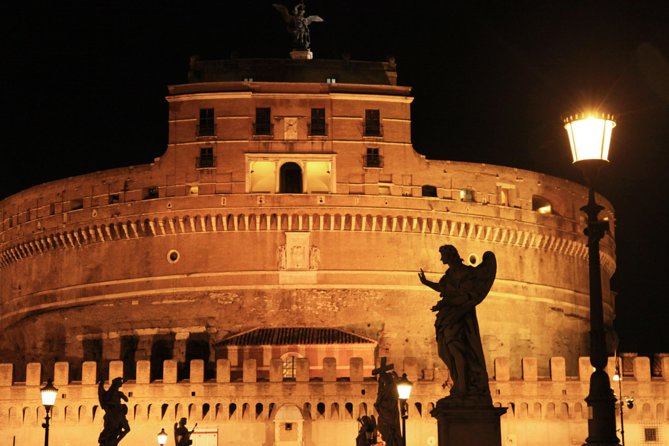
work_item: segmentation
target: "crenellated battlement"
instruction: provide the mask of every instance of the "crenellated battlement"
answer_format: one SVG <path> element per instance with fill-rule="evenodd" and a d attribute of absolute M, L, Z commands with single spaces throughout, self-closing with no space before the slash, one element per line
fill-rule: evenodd
<path fill-rule="evenodd" d="M 270 419 L 274 409 L 285 403 L 297 404 L 311 420 L 323 419 L 352 420 L 372 411 L 376 393 L 376 382 L 372 376 L 365 376 L 362 358 L 353 358 L 347 365 L 348 377 L 337 377 L 338 366 L 335 358 L 324 358 L 322 378 L 311 378 L 309 359 L 299 358 L 294 379 L 285 379 L 282 375 L 281 359 L 272 359 L 268 379 L 259 379 L 256 359 L 244 359 L 240 376 L 236 376 L 228 359 L 216 360 L 216 377 L 205 381 L 205 363 L 201 360 L 190 361 L 187 379 L 177 380 L 177 362 L 172 360 L 163 361 L 163 379 L 150 381 L 150 361 L 137 361 L 135 379 L 125 382 L 123 389 L 129 396 L 132 417 L 147 420 L 175 420 L 184 415 L 194 421 L 254 421 Z M 26 365 L 26 382 L 13 382 L 13 364 L 0 364 L 0 418 L 15 424 L 36 423 L 40 420 L 39 388 L 48 375 L 59 389 L 59 397 L 54 414 L 55 419 L 64 422 L 97 422 L 101 416 L 97 406 L 97 383 L 99 379 L 109 380 L 123 375 L 123 362 L 112 360 L 102 378 L 96 362 L 83 362 L 80 382 L 70 380 L 70 363 L 58 361 L 52 370 L 44 370 L 39 362 Z M 495 404 L 511 408 L 506 417 L 583 419 L 587 417 L 586 405 L 583 400 L 588 390 L 589 377 L 592 369 L 588 357 L 579 357 L 579 376 L 566 376 L 564 357 L 552 357 L 550 361 L 550 377 L 537 376 L 537 358 L 522 358 L 522 378 L 510 379 L 508 358 L 494 358 L 494 375 L 489 382 Z M 657 357 L 661 370 L 661 376 L 652 376 L 650 357 L 628 357 L 627 373 L 624 377 L 623 394 L 635 398 L 636 407 L 628 410 L 630 420 L 649 420 L 663 416 L 666 399 L 666 383 L 669 379 L 669 354 Z M 416 358 L 406 358 L 400 370 L 414 383 L 411 408 L 411 417 L 430 419 L 429 412 L 436 402 L 446 394 L 443 384 L 448 381 L 448 371 L 444 369 L 418 370 Z M 613 375 L 614 358 L 609 358 L 608 372 Z"/>
<path fill-rule="evenodd" d="M 308 382 L 356 382 L 375 381 L 375 377 L 364 374 L 371 367 L 359 357 L 352 358 L 348 364 L 338 364 L 335 357 L 326 357 L 321 364 L 311 364 L 308 358 L 296 358 L 296 377 L 288 379 L 282 376 L 282 360 L 278 358 L 271 359 L 268 378 L 260 378 L 256 359 L 244 359 L 242 364 L 236 367 L 227 359 L 218 359 L 215 363 L 215 378 L 205 380 L 205 362 L 198 359 L 189 361 L 186 378 L 177 380 L 178 361 L 172 360 L 163 360 L 162 379 L 151 380 L 151 362 L 147 360 L 136 361 L 134 380 L 124 376 L 124 361 L 109 361 L 107 368 L 99 368 L 96 361 L 84 361 L 81 365 L 81 380 L 72 380 L 70 362 L 56 362 L 53 369 L 46 370 L 40 363 L 27 363 L 25 371 L 25 382 L 14 382 L 14 364 L 0 363 L 0 388 L 40 386 L 49 376 L 56 385 L 86 385 L 97 384 L 99 380 L 109 381 L 118 376 L 136 384 L 177 384 L 183 382 L 193 384 L 211 383 Z M 538 360 L 533 357 L 523 357 L 521 363 L 522 377 L 511 378 L 509 357 L 498 357 L 493 360 L 494 373 L 490 378 L 491 385 L 508 383 L 563 382 L 589 381 L 592 370 L 589 357 L 580 357 L 578 361 L 578 376 L 567 376 L 565 357 L 551 357 L 549 363 L 549 376 L 538 376 Z M 626 354 L 622 359 L 624 382 L 636 382 L 669 381 L 669 354 L 657 354 L 652 368 L 651 358 L 634 354 Z M 400 373 L 405 373 L 411 382 L 442 382 L 448 379 L 448 370 L 444 368 L 419 369 L 417 358 L 406 357 L 401 367 L 395 368 Z M 613 380 L 616 358 L 609 357 L 606 369 Z M 314 367 L 322 367 L 322 375 L 313 378 L 310 370 Z M 102 370 L 106 371 L 105 376 L 100 375 Z M 236 368 L 242 373 L 235 373 Z"/>

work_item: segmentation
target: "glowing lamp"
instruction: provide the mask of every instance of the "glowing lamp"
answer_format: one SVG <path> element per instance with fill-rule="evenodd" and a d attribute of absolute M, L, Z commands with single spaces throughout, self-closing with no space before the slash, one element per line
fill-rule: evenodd
<path fill-rule="evenodd" d="M 400 379 L 396 383 L 397 388 L 400 400 L 408 400 L 410 397 L 412 388 L 412 384 L 407 378 L 406 372 L 404 373 Z"/>
<path fill-rule="evenodd" d="M 168 435 L 167 434 L 164 430 L 164 428 L 161 428 L 161 432 L 157 434 L 157 440 L 159 445 L 165 445 L 167 442 Z"/>
<path fill-rule="evenodd" d="M 587 160 L 591 160 L 608 161 L 608 156 L 611 139 L 612 131 L 616 124 L 613 115 L 596 113 L 590 114 L 577 114 L 564 119 L 564 127 L 567 131 L 571 148 L 574 163 Z"/>
<path fill-rule="evenodd" d="M 53 386 L 52 380 L 48 380 L 47 384 L 42 388 L 40 389 L 41 395 L 42 405 L 49 409 L 55 405 L 56 397 L 57 397 L 58 389 Z"/>

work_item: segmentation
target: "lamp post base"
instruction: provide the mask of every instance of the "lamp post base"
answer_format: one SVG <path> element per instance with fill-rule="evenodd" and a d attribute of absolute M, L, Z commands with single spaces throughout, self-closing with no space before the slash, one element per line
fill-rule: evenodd
<path fill-rule="evenodd" d="M 490 408 L 437 407 L 430 413 L 438 420 L 438 446 L 501 446 L 500 417 L 507 412 L 507 408 L 488 407 Z"/>

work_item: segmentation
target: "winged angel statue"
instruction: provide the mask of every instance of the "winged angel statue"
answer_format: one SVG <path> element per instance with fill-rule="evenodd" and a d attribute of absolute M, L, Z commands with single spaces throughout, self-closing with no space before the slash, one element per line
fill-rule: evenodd
<path fill-rule="evenodd" d="M 292 15 L 289 11 L 287 7 L 281 4 L 273 4 L 274 8 L 279 11 L 287 26 L 287 30 L 293 37 L 293 42 L 294 50 L 303 51 L 308 51 L 310 48 L 310 38 L 309 25 L 314 22 L 324 22 L 320 16 L 314 15 L 305 17 L 305 5 L 303 0 L 293 8 Z"/>
<path fill-rule="evenodd" d="M 484 253 L 481 264 L 475 267 L 464 264 L 456 248 L 452 245 L 444 245 L 439 248 L 441 261 L 449 267 L 439 282 L 433 282 L 427 279 L 422 269 L 418 275 L 423 284 L 440 293 L 441 300 L 431 309 L 437 313 L 435 324 L 438 353 L 449 369 L 453 383 L 449 396 L 439 401 L 437 407 L 469 406 L 488 407 L 492 405 L 485 362 L 475 307 L 482 302 L 490 290 L 495 279 L 497 266 L 495 255 L 489 251 Z"/>

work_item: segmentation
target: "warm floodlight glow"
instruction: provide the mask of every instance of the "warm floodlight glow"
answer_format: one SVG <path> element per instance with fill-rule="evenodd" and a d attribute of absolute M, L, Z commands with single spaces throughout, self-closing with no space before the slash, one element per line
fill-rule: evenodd
<path fill-rule="evenodd" d="M 42 388 L 40 389 L 41 395 L 42 405 L 48 408 L 55 406 L 56 396 L 57 398 L 58 389 L 53 386 L 52 380 L 48 380 L 47 384 Z"/>
<path fill-rule="evenodd" d="M 616 382 L 621 381 L 621 376 L 616 372 L 613 376 L 612 378 L 614 382 L 615 380 Z"/>
<path fill-rule="evenodd" d="M 574 163 L 586 160 L 599 160 L 608 161 L 608 155 L 612 131 L 616 124 L 612 115 L 598 114 L 578 114 L 564 119 L 565 124 L 564 128 L 567 130 L 573 157 Z"/>
<path fill-rule="evenodd" d="M 542 206 L 538 208 L 537 207 L 537 212 L 541 214 L 551 214 L 552 212 L 552 208 L 550 204 Z"/>
<path fill-rule="evenodd" d="M 168 435 L 167 434 L 164 430 L 164 428 L 161 428 L 161 432 L 157 435 L 158 444 L 161 445 L 165 445 L 167 442 Z"/>
<path fill-rule="evenodd" d="M 407 400 L 410 398 L 412 387 L 412 383 L 407 379 L 407 375 L 403 374 L 401 378 L 396 382 L 396 384 L 399 396 L 399 399 L 403 400 Z"/>

